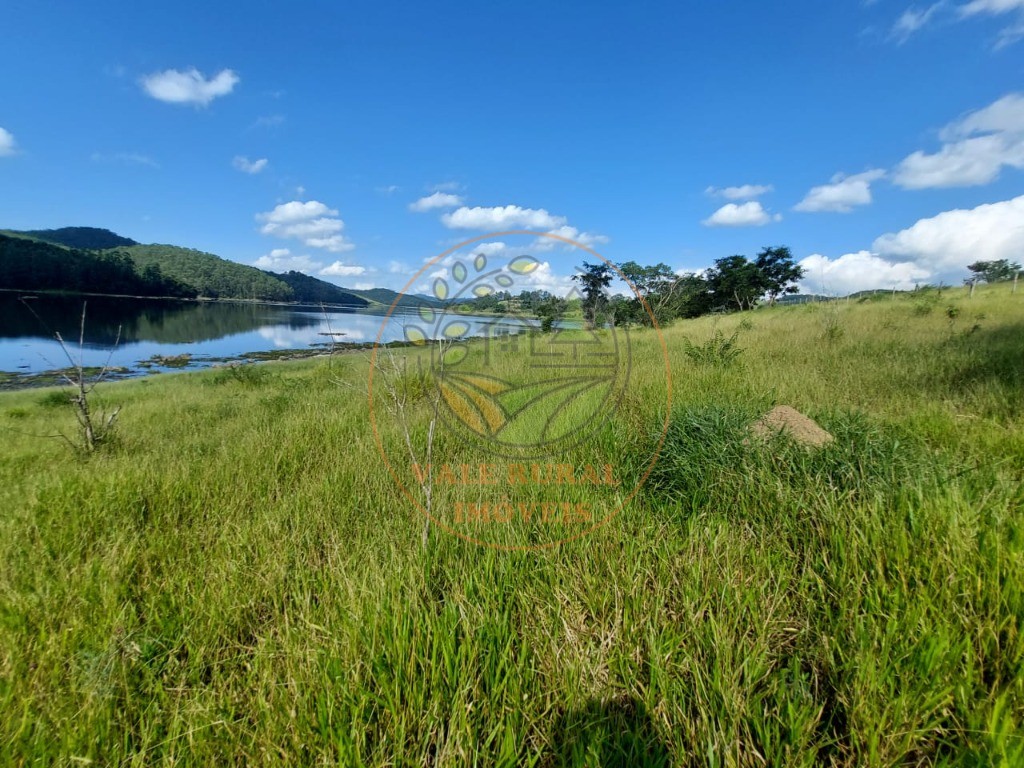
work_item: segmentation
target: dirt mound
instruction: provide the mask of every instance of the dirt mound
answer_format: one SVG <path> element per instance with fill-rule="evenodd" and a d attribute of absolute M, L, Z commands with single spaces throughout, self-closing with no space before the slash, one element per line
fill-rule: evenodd
<path fill-rule="evenodd" d="M 813 448 L 819 448 L 832 442 L 834 438 L 831 434 L 824 430 L 814 421 L 793 408 L 788 406 L 777 406 L 760 419 L 750 426 L 751 433 L 758 438 L 767 439 L 782 434 L 802 445 Z"/>

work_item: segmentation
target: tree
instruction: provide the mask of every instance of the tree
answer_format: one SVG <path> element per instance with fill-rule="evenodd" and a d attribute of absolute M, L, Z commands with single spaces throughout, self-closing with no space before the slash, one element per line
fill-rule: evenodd
<path fill-rule="evenodd" d="M 651 324 L 650 318 L 638 299 L 634 296 L 630 297 L 617 294 L 610 298 L 608 306 L 609 313 L 613 324 L 618 327 L 628 327 L 635 324 Z"/>
<path fill-rule="evenodd" d="M 678 317 L 687 318 L 695 318 L 709 313 L 714 305 L 714 301 L 707 280 L 703 276 L 696 274 L 685 274 L 680 277 L 675 288 L 675 307 Z"/>
<path fill-rule="evenodd" d="M 746 257 L 741 255 L 735 255 L 715 260 L 715 266 L 707 271 L 705 278 L 713 299 L 714 306 L 742 310 L 752 308 L 768 288 L 764 274 L 754 262 L 748 261 Z"/>
<path fill-rule="evenodd" d="M 596 327 L 602 311 L 607 303 L 606 292 L 612 280 L 611 268 L 607 263 L 591 264 L 584 262 L 580 273 L 572 276 L 573 280 L 581 284 L 583 295 L 582 307 L 585 319 L 590 328 Z"/>
<path fill-rule="evenodd" d="M 804 269 L 796 264 L 788 247 L 766 247 L 761 250 L 754 263 L 761 273 L 765 293 L 768 297 L 769 305 L 773 305 L 780 294 L 795 294 L 799 290 L 795 283 L 804 276 Z"/>
<path fill-rule="evenodd" d="M 559 298 L 548 294 L 548 298 L 536 305 L 534 309 L 535 314 L 540 318 L 541 322 L 540 328 L 543 333 L 550 333 L 553 329 L 556 321 L 560 319 L 567 309 L 567 303 L 565 299 Z"/>
<path fill-rule="evenodd" d="M 646 325 L 653 325 L 654 320 L 661 325 L 678 316 L 676 290 L 681 280 L 668 265 L 662 263 L 652 266 L 642 266 L 633 260 L 619 265 L 619 269 L 646 302 L 647 310 L 638 296 L 632 300 L 634 305 L 628 316 Z M 624 319 L 627 315 L 625 308 L 621 308 L 618 312 Z M 617 324 L 620 317 L 616 317 Z"/>
<path fill-rule="evenodd" d="M 1014 276 L 1021 273 L 1022 269 L 1020 264 L 1006 259 L 1000 259 L 991 261 L 977 261 L 967 267 L 973 276 L 966 282 L 973 282 L 980 280 L 989 283 L 1013 280 Z"/>

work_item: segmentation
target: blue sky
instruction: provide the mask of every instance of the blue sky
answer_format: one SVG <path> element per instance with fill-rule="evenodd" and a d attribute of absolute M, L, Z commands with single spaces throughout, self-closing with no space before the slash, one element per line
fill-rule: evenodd
<path fill-rule="evenodd" d="M 178 2 L 171 4 L 7 0 L 0 63 L 0 227 L 21 229 L 82 225 L 106 227 L 137 240 L 193 246 L 244 263 L 300 268 L 344 285 L 401 287 L 424 261 L 458 240 L 510 226 L 557 232 L 593 246 L 610 261 L 666 262 L 674 268 L 696 270 L 732 253 L 752 255 L 764 245 L 789 245 L 809 270 L 804 288 L 834 292 L 962 278 L 970 260 L 1024 256 L 1024 22 L 1024 0 L 792 2 L 504 3 Z"/>

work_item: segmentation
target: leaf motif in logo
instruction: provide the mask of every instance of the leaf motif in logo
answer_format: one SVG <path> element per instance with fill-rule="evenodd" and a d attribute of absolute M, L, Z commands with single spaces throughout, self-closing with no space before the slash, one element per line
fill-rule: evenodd
<path fill-rule="evenodd" d="M 497 395 L 511 390 L 512 388 L 508 383 L 500 379 L 494 377 L 481 374 L 460 374 L 447 374 L 447 378 L 457 381 L 460 385 L 474 388 L 493 395 Z"/>
<path fill-rule="evenodd" d="M 433 288 L 433 292 L 436 298 L 443 301 L 449 296 L 449 290 L 447 282 L 442 278 L 437 278 L 434 283 Z"/>
<path fill-rule="evenodd" d="M 538 260 L 530 256 L 520 256 L 513 260 L 508 265 L 509 271 L 518 274 L 529 274 L 538 268 L 539 264 Z"/>
<path fill-rule="evenodd" d="M 461 262 L 457 262 L 453 267 L 452 274 L 455 280 L 460 283 L 465 281 L 467 274 L 467 269 Z"/>
<path fill-rule="evenodd" d="M 482 390 L 470 385 L 460 377 L 446 376 L 441 383 L 441 394 L 448 407 L 459 420 L 479 435 L 492 437 L 506 424 L 506 414 L 494 394 Z"/>
<path fill-rule="evenodd" d="M 426 343 L 427 339 L 426 334 L 421 329 L 416 326 L 406 326 L 404 330 L 405 338 L 410 342 L 417 345 L 422 345 Z"/>
<path fill-rule="evenodd" d="M 541 441 L 558 440 L 576 431 L 597 416 L 602 400 L 600 396 L 609 383 L 588 377 L 572 377 L 568 379 L 534 383 L 517 389 L 515 394 L 519 407 L 509 409 L 509 416 L 502 432 L 502 442 L 510 444 L 531 444 Z"/>
<path fill-rule="evenodd" d="M 469 324 L 463 321 L 457 320 L 447 324 L 443 330 L 443 335 L 447 338 L 458 338 L 464 336 L 469 332 L 470 328 Z"/>

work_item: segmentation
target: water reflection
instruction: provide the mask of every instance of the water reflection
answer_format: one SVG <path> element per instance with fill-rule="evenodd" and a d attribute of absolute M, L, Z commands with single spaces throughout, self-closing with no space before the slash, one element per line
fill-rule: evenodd
<path fill-rule="evenodd" d="M 68 362 L 52 335 L 57 331 L 72 344 L 77 359 L 79 330 L 83 301 L 87 304 L 83 360 L 86 365 L 103 365 L 120 329 L 120 341 L 110 364 L 138 371 L 139 363 L 160 356 L 190 355 L 197 365 L 252 352 L 325 347 L 333 340 L 344 343 L 369 343 L 378 340 L 385 310 L 364 310 L 241 303 L 188 302 L 102 297 L 66 297 L 40 296 L 23 303 L 16 294 L 0 294 L 0 371 L 35 373 L 66 366 Z M 494 332 L 496 327 L 510 333 L 524 328 L 524 320 L 465 315 L 471 336 Z M 405 326 L 416 319 L 410 314 L 397 314 L 387 320 L 381 341 L 403 339 Z"/>

